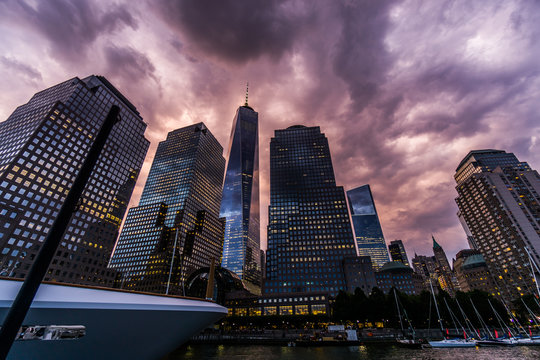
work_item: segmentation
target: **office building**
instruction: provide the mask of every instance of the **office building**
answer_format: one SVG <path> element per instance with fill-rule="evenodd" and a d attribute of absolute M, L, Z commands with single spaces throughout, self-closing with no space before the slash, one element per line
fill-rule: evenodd
<path fill-rule="evenodd" d="M 482 255 L 478 250 L 470 249 L 465 249 L 457 253 L 456 258 L 453 263 L 454 270 L 459 284 L 460 290 L 466 292 L 476 290 L 480 290 L 495 295 L 499 292 L 497 285 L 490 273 L 486 263 Z"/>
<path fill-rule="evenodd" d="M 432 234 L 433 248 L 434 256 L 436 260 L 438 266 L 436 270 L 441 288 L 453 296 L 455 292 L 459 290 L 459 285 L 454 273 L 451 268 L 449 263 L 445 252 L 443 248 L 438 244 L 433 235 Z"/>
<path fill-rule="evenodd" d="M 386 263 L 390 261 L 387 248 L 373 198 L 369 185 L 365 185 L 354 189 L 347 191 L 347 197 L 349 205 L 359 256 L 370 256 L 375 270 L 379 269 Z"/>
<path fill-rule="evenodd" d="M 37 93 L 25 104 L 18 107 L 0 126 L 0 268 L 0 275 L 24 278 L 28 272 L 60 209 L 96 136 L 112 105 L 119 105 L 121 121 L 114 126 L 83 193 L 78 210 L 72 214 L 72 218 L 44 279 L 54 281 L 93 285 L 112 286 L 117 273 L 106 268 L 130 197 L 149 145 L 144 136 L 146 126 L 137 110 L 111 83 L 101 76 L 90 76 L 83 79 L 74 78 Z"/>
<path fill-rule="evenodd" d="M 520 162 L 514 154 L 499 150 L 486 149 L 488 150 L 475 150 L 468 153 L 458 166 L 454 177 L 457 183 L 456 188 L 458 195 L 456 199 L 460 214 L 473 237 L 476 247 L 482 254 L 490 272 L 497 282 L 501 298 L 512 300 L 522 295 L 535 293 L 536 288 L 527 251 L 531 254 L 531 260 L 540 265 L 540 175 L 525 162 Z"/>
<path fill-rule="evenodd" d="M 226 219 L 223 250 L 222 266 L 234 272 L 239 276 L 250 291 L 260 294 L 261 282 L 260 231 L 258 148 L 258 114 L 248 105 L 247 98 L 244 106 L 239 107 L 234 118 L 230 141 L 229 150 L 222 197 L 220 216 Z"/>
<path fill-rule="evenodd" d="M 367 296 L 370 294 L 373 288 L 377 286 L 375 275 L 372 265 L 370 256 L 354 256 L 352 257 L 348 257 L 343 260 L 343 268 L 344 270 L 347 288 L 347 292 L 354 293 L 358 287 Z"/>
<path fill-rule="evenodd" d="M 421 276 L 423 284 L 424 290 L 430 290 L 430 282 L 434 287 L 438 282 L 439 277 L 437 272 L 438 264 L 435 256 L 417 255 L 415 252 L 415 256 L 412 260 L 413 268 L 416 273 Z"/>
<path fill-rule="evenodd" d="M 159 144 L 138 206 L 130 209 L 109 266 L 121 272 L 118 286 L 129 289 L 159 293 L 183 294 L 185 289 L 185 280 L 190 274 L 200 268 L 209 266 L 213 257 L 217 262 L 221 257 L 223 242 L 224 219 L 218 217 L 221 200 L 221 191 L 225 162 L 222 154 L 223 148 L 202 122 L 170 132 L 165 140 Z"/>
<path fill-rule="evenodd" d="M 345 257 L 357 256 L 343 188 L 336 185 L 328 141 L 318 127 L 307 127 L 298 125 L 282 130 L 276 130 L 270 144 L 270 194 L 267 260 L 264 294 L 284 294 L 291 293 L 324 292 L 334 295 L 347 288 L 341 262 Z"/>
<path fill-rule="evenodd" d="M 422 277 L 414 272 L 412 268 L 405 266 L 401 261 L 392 261 L 386 263 L 380 270 L 375 273 L 378 288 L 386 294 L 390 293 L 391 289 L 395 288 L 399 291 L 407 294 L 408 295 L 415 295 L 420 294 L 423 289 L 422 282 L 423 284 Z"/>
<path fill-rule="evenodd" d="M 393 240 L 395 241 L 391 241 L 389 246 L 388 247 L 390 255 L 392 259 L 392 261 L 397 261 L 402 262 L 405 266 L 410 266 L 406 252 L 402 240 Z"/>

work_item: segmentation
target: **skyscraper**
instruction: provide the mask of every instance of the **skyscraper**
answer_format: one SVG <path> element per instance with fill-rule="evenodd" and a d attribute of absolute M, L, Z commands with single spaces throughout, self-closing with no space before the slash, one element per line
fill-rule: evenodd
<path fill-rule="evenodd" d="M 433 235 L 432 236 L 434 257 L 435 257 L 438 267 L 437 266 L 438 279 L 442 289 L 448 292 L 449 294 L 454 295 L 457 290 L 459 289 L 459 285 L 454 273 L 451 268 L 449 263 L 445 252 L 443 248 L 438 244 Z"/>
<path fill-rule="evenodd" d="M 218 218 L 225 161 L 222 154 L 223 148 L 202 122 L 170 132 L 165 140 L 159 144 L 138 206 L 130 209 L 112 258 L 110 267 L 118 270 L 122 273 L 119 285 L 124 288 L 161 293 L 182 294 L 185 280 L 190 273 L 202 267 L 209 266 L 212 258 L 219 260 L 222 252 L 224 219 Z"/>
<path fill-rule="evenodd" d="M 346 284 L 341 262 L 345 257 L 356 256 L 356 252 L 343 188 L 336 185 L 327 137 L 320 132 L 320 127 L 307 127 L 298 125 L 282 130 L 276 130 L 270 144 L 270 196 L 265 293 L 325 292 L 336 295 L 339 290 L 346 290 Z"/>
<path fill-rule="evenodd" d="M 458 166 L 454 177 L 457 184 L 456 189 L 458 193 L 456 200 L 460 214 L 472 235 L 477 248 L 482 254 L 492 275 L 498 283 L 500 295 L 507 299 L 512 299 L 524 294 L 533 293 L 536 288 L 532 274 L 527 249 L 531 255 L 534 262 L 540 264 L 540 189 L 540 177 L 537 171 L 531 169 L 527 162 L 520 162 L 513 153 L 506 153 L 505 151 L 488 149 L 489 150 L 475 150 L 468 153 Z"/>
<path fill-rule="evenodd" d="M 437 270 L 439 266 L 435 257 L 435 256 L 416 255 L 416 252 L 412 262 L 414 271 L 422 277 L 424 289 L 429 290 L 430 288 L 430 282 L 434 286 L 438 283 L 439 277 Z"/>
<path fill-rule="evenodd" d="M 371 191 L 369 185 L 364 185 L 351 190 L 347 191 L 347 195 L 359 256 L 370 256 L 374 267 L 377 270 L 383 266 L 386 262 L 390 261 L 387 248 Z"/>
<path fill-rule="evenodd" d="M 392 261 L 398 261 L 402 262 L 405 266 L 410 266 L 408 259 L 402 240 L 393 240 L 395 241 L 391 241 L 389 246 L 388 246 Z"/>
<path fill-rule="evenodd" d="M 238 108 L 233 123 L 229 145 L 229 152 L 223 189 L 220 216 L 226 219 L 223 250 L 222 266 L 234 272 L 241 278 L 248 289 L 253 292 L 260 293 L 261 279 L 260 237 L 259 180 L 258 157 L 258 113 L 249 107 L 246 99 L 245 105 Z"/>
<path fill-rule="evenodd" d="M 106 268 L 137 177 L 149 145 L 144 136 L 146 126 L 137 110 L 111 83 L 101 76 L 90 76 L 84 79 L 74 78 L 37 93 L 25 104 L 18 107 L 8 119 L 0 124 L 0 254 L 0 275 L 25 277 L 73 183 L 76 176 L 111 106 L 115 104 L 120 107 L 121 121 L 113 128 L 84 192 L 78 209 L 75 213 L 46 275 L 44 280 L 112 286 L 116 273 Z"/>

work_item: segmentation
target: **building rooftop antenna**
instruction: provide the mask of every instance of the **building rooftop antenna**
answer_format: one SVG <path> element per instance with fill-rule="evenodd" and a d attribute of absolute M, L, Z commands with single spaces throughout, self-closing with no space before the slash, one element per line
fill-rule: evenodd
<path fill-rule="evenodd" d="M 248 107 L 249 106 L 248 103 L 248 96 L 249 86 L 249 82 L 247 82 L 246 85 L 246 89 L 245 104 L 244 106 Z"/>

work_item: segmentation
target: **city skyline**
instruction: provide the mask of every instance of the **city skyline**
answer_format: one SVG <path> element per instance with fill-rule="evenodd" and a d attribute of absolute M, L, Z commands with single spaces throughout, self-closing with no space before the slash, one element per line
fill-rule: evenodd
<path fill-rule="evenodd" d="M 302 2 L 269 2 L 263 5 L 223 1 L 210 11 L 208 2 L 158 2 L 152 10 L 147 3 L 70 2 L 60 1 L 53 6 L 49 3 L 4 2 L 0 6 L 0 28 L 5 35 L 1 45 L 0 72 L 5 80 L 1 85 L 0 122 L 6 119 L 16 106 L 25 102 L 31 94 L 74 76 L 104 74 L 137 107 L 148 124 L 147 133 L 151 146 L 129 207 L 137 204 L 158 143 L 169 131 L 204 120 L 224 147 L 228 146 L 230 115 L 243 101 L 243 85 L 248 80 L 252 83 L 250 101 L 260 112 L 261 228 L 265 229 L 269 196 L 269 142 L 273 130 L 296 124 L 321 125 L 331 144 L 337 182 L 349 189 L 360 183 L 371 183 L 386 239 L 402 239 L 408 252 L 430 254 L 432 232 L 451 258 L 468 243 L 456 214 L 455 191 L 452 176 L 456 164 L 471 149 L 497 148 L 514 153 L 535 168 L 540 168 L 539 133 L 535 112 L 540 95 L 536 89 L 540 64 L 535 61 L 539 52 L 536 19 L 540 13 L 538 4 L 508 1 L 501 5 L 464 2 L 419 5 L 411 1 L 366 3 Z M 212 28 L 199 28 L 206 21 L 212 21 Z M 261 243 L 265 249 L 266 233 L 261 231 Z"/>

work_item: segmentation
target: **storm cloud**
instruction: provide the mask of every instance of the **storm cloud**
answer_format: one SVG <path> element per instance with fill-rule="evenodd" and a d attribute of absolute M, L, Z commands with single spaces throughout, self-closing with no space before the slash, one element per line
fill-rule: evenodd
<path fill-rule="evenodd" d="M 0 85 L 3 100 L 1 111 L 6 115 L 40 89 L 64 80 L 81 70 L 80 77 L 99 72 L 106 76 L 137 106 L 148 123 L 147 135 L 153 143 L 130 205 L 136 205 L 157 143 L 165 138 L 168 131 L 203 120 L 226 149 L 235 109 L 244 102 L 245 82 L 250 81 L 250 104 L 260 115 L 261 237 L 265 246 L 269 183 L 269 142 L 275 130 L 295 124 L 318 126 L 328 136 L 338 184 L 348 189 L 370 183 L 386 240 L 402 239 L 409 253 L 431 254 L 431 233 L 451 256 L 468 244 L 457 218 L 453 174 L 458 163 L 471 149 L 494 148 L 512 152 L 538 170 L 540 166 L 538 106 L 540 99 L 540 29 L 536 24 L 540 14 L 540 4 L 534 1 L 478 2 L 459 0 L 448 2 L 428 2 L 419 0 L 341 1 L 160 0 L 156 2 L 59 1 L 30 3 L 0 0 L 0 30 L 8 35 L 1 46 L 0 73 L 7 81 Z M 19 82 L 13 76 L 14 69 L 31 81 Z"/>

